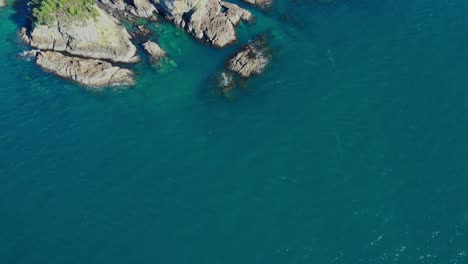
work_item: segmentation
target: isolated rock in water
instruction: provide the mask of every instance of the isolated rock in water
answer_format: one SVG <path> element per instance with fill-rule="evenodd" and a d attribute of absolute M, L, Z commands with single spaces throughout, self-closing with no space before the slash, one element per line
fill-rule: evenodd
<path fill-rule="evenodd" d="M 150 55 L 150 59 L 153 61 L 159 61 L 162 57 L 166 56 L 166 54 L 164 50 L 160 48 L 161 47 L 157 44 L 151 41 L 147 41 L 142 45 L 145 51 Z"/>
<path fill-rule="evenodd" d="M 236 34 L 234 26 L 238 24 L 241 20 L 248 21 L 252 19 L 252 14 L 248 11 L 236 5 L 218 0 L 154 0 L 157 4 L 158 11 L 178 26 L 184 29 L 194 37 L 201 40 L 205 40 L 218 47 L 223 47 L 235 41 L 236 39 Z"/>
<path fill-rule="evenodd" d="M 267 7 L 271 6 L 272 0 L 244 0 L 244 1 L 253 5 L 259 6 L 264 8 Z"/>
<path fill-rule="evenodd" d="M 228 68 L 232 71 L 239 73 L 243 77 L 247 78 L 254 74 L 259 74 L 263 72 L 270 61 L 270 59 L 263 40 L 256 40 L 245 47 L 239 52 L 232 57 L 228 62 Z"/>
<path fill-rule="evenodd" d="M 0 0 L 0 7 L 5 7 L 7 5 L 6 0 Z"/>
<path fill-rule="evenodd" d="M 80 84 L 90 87 L 100 87 L 120 85 L 134 85 L 133 73 L 129 70 L 114 66 L 110 63 L 94 59 L 84 59 L 76 57 L 72 57 L 66 56 L 58 52 L 48 51 L 43 52 L 38 52 L 37 55 L 36 63 L 45 70 L 53 73 L 57 75 L 74 81 Z"/>
<path fill-rule="evenodd" d="M 28 43 L 32 47 L 43 50 L 65 51 L 69 54 L 89 58 L 109 60 L 115 62 L 121 62 L 128 63 L 137 61 L 136 48 L 130 41 L 130 36 L 126 30 L 121 26 L 109 15 L 101 9 L 97 7 L 98 15 L 95 19 L 91 18 L 84 20 L 56 21 L 51 25 L 41 25 L 35 26 L 29 37 L 23 31 L 22 39 Z"/>

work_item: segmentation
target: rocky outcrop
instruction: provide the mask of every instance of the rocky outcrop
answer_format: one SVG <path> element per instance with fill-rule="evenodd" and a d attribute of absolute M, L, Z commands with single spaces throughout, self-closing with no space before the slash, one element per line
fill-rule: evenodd
<path fill-rule="evenodd" d="M 86 59 L 66 56 L 58 52 L 48 51 L 38 51 L 36 54 L 36 63 L 45 70 L 65 78 L 72 80 L 82 85 L 89 87 L 100 87 L 120 85 L 134 85 L 133 73 L 129 70 L 114 66 L 107 62 L 94 59 Z"/>
<path fill-rule="evenodd" d="M 271 53 L 267 42 L 268 36 L 266 35 L 262 35 L 244 47 L 230 58 L 228 60 L 226 64 L 226 69 L 217 73 L 215 77 L 217 90 L 222 94 L 228 98 L 233 99 L 237 91 L 236 87 L 240 87 L 244 85 L 246 80 L 254 75 L 263 73 L 269 64 L 271 59 Z"/>
<path fill-rule="evenodd" d="M 166 56 L 166 54 L 164 50 L 157 44 L 151 41 L 146 41 L 142 46 L 144 50 L 148 53 L 150 57 L 150 61 L 155 62 L 159 61 L 161 58 Z"/>
<path fill-rule="evenodd" d="M 5 7 L 7 5 L 6 0 L 0 0 L 0 7 Z"/>
<path fill-rule="evenodd" d="M 253 18 L 250 12 L 236 5 L 218 0 L 153 0 L 161 14 L 178 26 L 184 29 L 190 34 L 196 38 L 201 40 L 205 40 L 217 47 L 223 47 L 235 41 L 236 37 L 235 26 L 242 20 L 249 21 Z"/>
<path fill-rule="evenodd" d="M 271 6 L 272 0 L 243 0 L 243 1 L 248 3 L 254 5 L 264 8 Z"/>
<path fill-rule="evenodd" d="M 223 47 L 235 41 L 236 37 L 235 27 L 241 20 L 248 21 L 252 20 L 252 13 L 233 4 L 219 0 L 99 0 L 108 10 L 115 11 L 124 17 L 129 18 L 132 16 L 148 18 L 152 18 L 155 12 L 161 13 L 164 17 L 183 29 L 196 38 L 200 40 L 204 40 L 218 47 Z"/>
<path fill-rule="evenodd" d="M 135 14 L 140 17 L 144 17 L 147 18 L 151 17 L 156 10 L 155 6 L 148 1 L 150 0 L 133 0 L 133 2 L 135 9 Z"/>
<path fill-rule="evenodd" d="M 154 5 L 148 0 L 127 0 L 129 1 L 121 0 L 99 0 L 107 9 L 117 11 L 122 15 L 127 18 L 131 16 L 146 18 L 152 18 L 154 13 L 157 11 Z"/>
<path fill-rule="evenodd" d="M 124 11 L 125 10 L 127 5 L 124 1 L 125 0 L 100 0 L 106 7 L 117 10 L 122 11 Z"/>
<path fill-rule="evenodd" d="M 228 69 L 241 75 L 242 77 L 247 78 L 255 74 L 259 74 L 263 72 L 269 63 L 270 59 L 267 50 L 266 50 L 264 41 L 260 40 L 256 40 L 245 47 L 240 51 L 233 56 L 228 62 Z"/>
<path fill-rule="evenodd" d="M 89 58 L 98 59 L 102 59 L 117 62 L 129 63 L 138 61 L 136 54 L 137 49 L 130 41 L 130 36 L 127 31 L 114 20 L 111 16 L 101 9 L 96 7 L 99 14 L 95 19 L 91 18 L 84 20 L 56 21 L 51 25 L 39 25 L 34 27 L 29 36 L 24 29 L 20 37 L 31 46 L 38 49 L 43 50 L 64 51 L 72 55 Z"/>

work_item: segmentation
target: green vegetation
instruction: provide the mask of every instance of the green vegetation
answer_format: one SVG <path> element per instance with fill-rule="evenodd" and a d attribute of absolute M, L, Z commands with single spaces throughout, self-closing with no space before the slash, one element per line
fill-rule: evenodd
<path fill-rule="evenodd" d="M 94 6 L 95 4 L 95 0 L 32 0 L 33 11 L 32 13 L 34 20 L 35 24 L 48 24 L 52 23 L 56 19 L 61 19 L 72 18 L 81 19 L 94 18 L 98 16 L 98 12 Z"/>

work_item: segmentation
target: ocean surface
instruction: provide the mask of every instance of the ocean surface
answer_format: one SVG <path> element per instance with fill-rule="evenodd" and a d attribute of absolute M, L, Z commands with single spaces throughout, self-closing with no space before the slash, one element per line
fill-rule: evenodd
<path fill-rule="evenodd" d="M 345 0 L 325 1 L 303 0 L 277 0 L 271 10 L 264 12 L 248 7 L 256 16 L 256 23 L 239 26 L 239 41 L 228 49 L 215 49 L 196 41 L 168 23 L 148 24 L 156 33 L 153 37 L 169 54 L 173 62 L 157 68 L 144 61 L 135 67 L 138 85 L 131 89 L 88 90 L 41 71 L 33 63 L 17 55 L 27 48 L 18 43 L 16 32 L 25 21 L 21 0 L 17 4 L 0 10 L 0 245 L 0 264 L 101 264 L 105 263 L 212 264 L 373 263 L 442 264 L 468 264 L 468 2 L 463 0 Z M 272 63 L 265 73 L 244 83 L 233 97 L 227 98 L 214 91 L 213 77 L 223 66 L 227 57 L 256 36 L 265 33 L 270 36 Z"/>

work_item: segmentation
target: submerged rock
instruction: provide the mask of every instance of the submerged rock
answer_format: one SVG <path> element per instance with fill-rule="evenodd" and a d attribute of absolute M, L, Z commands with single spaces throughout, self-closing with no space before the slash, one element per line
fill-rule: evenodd
<path fill-rule="evenodd" d="M 131 29 L 130 30 L 130 34 L 132 38 L 132 42 L 137 45 L 142 45 L 140 44 L 145 43 L 154 32 L 146 27 L 145 25 L 136 25 L 136 27 L 134 27 Z"/>
<path fill-rule="evenodd" d="M 147 41 L 142 45 L 144 50 L 150 55 L 150 59 L 152 62 L 156 62 L 160 60 L 161 58 L 166 56 L 166 54 L 164 50 L 157 44 L 156 43 L 151 41 Z"/>
<path fill-rule="evenodd" d="M 91 18 L 83 20 L 70 19 L 70 21 L 61 21 L 57 20 L 50 25 L 36 25 L 29 36 L 24 28 L 20 34 L 22 40 L 34 48 L 42 50 L 64 51 L 72 55 L 96 59 L 103 59 L 118 62 L 129 63 L 138 61 L 136 54 L 137 50 L 130 40 L 130 36 L 127 31 L 114 20 L 111 16 L 101 9 L 96 7 L 98 14 L 97 18 Z"/>
<path fill-rule="evenodd" d="M 36 50 L 37 56 L 36 63 L 45 70 L 67 79 L 69 79 L 88 87 L 100 87 L 122 85 L 134 85 L 133 73 L 129 70 L 114 66 L 107 62 L 94 59 L 85 59 L 76 57 L 66 56 L 58 52 L 50 51 L 45 51 L 37 52 Z"/>
<path fill-rule="evenodd" d="M 228 69 L 241 75 L 242 77 L 247 78 L 255 74 L 259 74 L 263 72 L 269 63 L 270 61 L 269 55 L 267 50 L 265 41 L 261 40 L 256 40 L 243 48 L 243 49 L 234 55 L 228 62 Z"/>
<path fill-rule="evenodd" d="M 147 29 L 144 25 L 138 25 L 137 28 L 137 34 L 138 34 L 144 37 L 147 37 L 152 34 L 151 30 Z"/>
<path fill-rule="evenodd" d="M 226 94 L 227 93 L 234 89 L 235 85 L 234 77 L 232 73 L 230 72 L 223 71 L 218 75 L 217 80 L 218 86 L 222 92 Z"/>
<path fill-rule="evenodd" d="M 241 20 L 248 21 L 252 20 L 252 14 L 248 11 L 236 5 L 218 0 L 154 0 L 159 11 L 162 14 L 169 20 L 186 31 L 197 39 L 204 40 L 218 47 L 223 47 L 235 41 L 236 37 L 235 27 Z"/>

